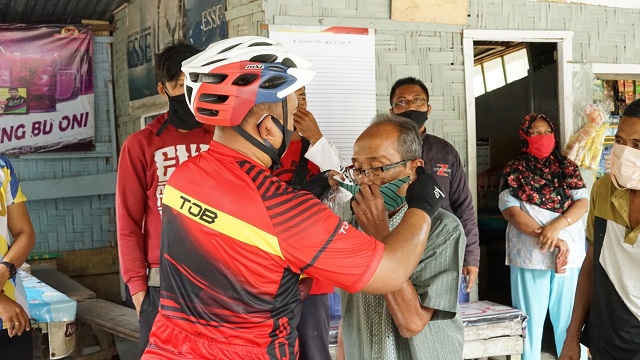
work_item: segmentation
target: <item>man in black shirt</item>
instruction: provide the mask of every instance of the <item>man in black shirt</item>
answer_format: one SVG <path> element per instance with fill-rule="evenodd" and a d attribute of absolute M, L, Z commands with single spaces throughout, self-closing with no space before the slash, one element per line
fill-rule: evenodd
<path fill-rule="evenodd" d="M 27 113 L 27 99 L 18 93 L 18 88 L 9 88 L 8 91 L 10 96 L 5 100 L 3 107 L 3 111 L 5 114 L 10 113 Z"/>

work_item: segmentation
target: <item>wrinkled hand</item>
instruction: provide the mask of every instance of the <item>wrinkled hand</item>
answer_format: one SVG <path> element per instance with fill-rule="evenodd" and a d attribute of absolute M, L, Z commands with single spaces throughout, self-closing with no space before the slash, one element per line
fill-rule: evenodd
<path fill-rule="evenodd" d="M 359 225 L 363 231 L 379 240 L 383 239 L 389 232 L 387 211 L 378 186 L 365 184 L 361 186 L 360 191 L 356 193 L 351 204 L 354 214 Z"/>
<path fill-rule="evenodd" d="M 565 340 L 561 353 L 558 360 L 580 360 L 581 356 L 581 350 L 579 340 L 573 340 L 568 337 Z"/>
<path fill-rule="evenodd" d="M 568 243 L 564 240 L 560 239 L 559 238 L 555 244 L 555 248 L 557 248 L 558 252 L 556 256 L 556 260 L 566 261 L 569 255 L 570 251 Z"/>
<path fill-rule="evenodd" d="M 329 170 L 329 175 L 328 173 L 330 187 L 334 187 L 336 186 L 342 181 L 343 183 L 346 179 L 344 175 L 340 172 L 335 170 Z"/>
<path fill-rule="evenodd" d="M 316 143 L 323 136 L 315 119 L 312 113 L 302 108 L 298 108 L 293 116 L 295 126 L 298 132 L 304 137 L 310 141 L 312 145 Z"/>
<path fill-rule="evenodd" d="M 409 208 L 414 208 L 421 209 L 431 217 L 432 217 L 439 208 L 445 197 L 444 193 L 440 188 L 435 178 L 430 174 L 426 173 L 425 168 L 421 166 L 416 168 L 416 179 L 412 181 L 407 190 L 406 197 L 406 201 Z"/>
<path fill-rule="evenodd" d="M 11 338 L 16 335 L 21 335 L 25 330 L 30 331 L 31 327 L 29 316 L 27 314 L 20 304 L 9 298 L 6 294 L 2 293 L 0 296 L 0 318 L 7 326 L 8 334 Z"/>
<path fill-rule="evenodd" d="M 553 222 L 545 226 L 540 229 L 534 230 L 540 234 L 538 240 L 538 244 L 540 248 L 543 252 L 549 251 L 553 251 L 556 246 L 556 242 L 558 241 L 558 236 L 561 229 Z"/>
<path fill-rule="evenodd" d="M 464 266 L 462 269 L 462 274 L 466 276 L 468 276 L 468 284 L 466 289 L 465 290 L 466 293 L 470 293 L 472 288 L 474 285 L 478 276 L 479 268 L 474 266 Z"/>

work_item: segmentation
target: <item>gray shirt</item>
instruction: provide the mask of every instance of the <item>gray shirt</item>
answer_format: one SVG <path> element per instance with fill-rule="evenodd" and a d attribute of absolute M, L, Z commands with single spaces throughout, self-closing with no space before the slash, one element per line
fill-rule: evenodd
<path fill-rule="evenodd" d="M 457 299 L 459 281 L 465 246 L 465 234 L 458 218 L 447 211 L 439 210 L 432 219 L 431 230 L 425 251 L 416 269 L 410 278 L 419 296 L 422 305 L 436 310 L 431 320 L 419 334 L 409 339 L 401 337 L 388 310 L 383 296 L 360 293 L 350 294 L 341 290 L 342 333 L 346 359 L 373 360 L 411 359 L 420 360 L 438 359 L 443 360 L 462 360 L 463 342 L 463 325 L 459 315 Z M 390 228 L 394 229 L 400 221 L 407 209 L 406 204 L 390 221 Z"/>

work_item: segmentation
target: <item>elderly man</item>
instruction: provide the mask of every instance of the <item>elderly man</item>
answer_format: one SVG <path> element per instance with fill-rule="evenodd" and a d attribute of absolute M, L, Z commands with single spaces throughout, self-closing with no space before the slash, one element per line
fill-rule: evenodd
<path fill-rule="evenodd" d="M 465 247 L 465 238 L 462 226 L 456 216 L 444 210 L 439 210 L 434 215 L 427 245 L 418 266 L 399 290 L 384 295 L 356 294 L 341 293 L 342 312 L 341 337 L 339 341 L 339 359 L 343 350 L 345 359 L 462 359 L 463 339 L 463 326 L 459 316 L 457 300 L 458 284 Z M 391 115 L 382 115 L 359 136 L 354 145 L 353 164 L 349 169 L 354 180 L 361 186 L 370 185 L 382 186 L 407 177 L 415 178 L 417 168 L 423 171 L 421 155 L 422 142 L 415 126 L 410 120 Z M 399 200 L 400 206 L 389 211 L 387 215 L 372 221 L 369 215 L 355 208 L 355 213 L 359 226 L 367 233 L 377 238 L 382 238 L 396 227 L 406 214 L 407 204 Z M 397 194 L 405 195 L 407 183 L 398 188 Z"/>

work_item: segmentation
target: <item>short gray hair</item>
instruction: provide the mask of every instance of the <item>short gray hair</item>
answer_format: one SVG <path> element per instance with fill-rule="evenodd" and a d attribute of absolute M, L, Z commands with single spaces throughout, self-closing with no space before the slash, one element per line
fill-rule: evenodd
<path fill-rule="evenodd" d="M 375 116 L 370 127 L 384 125 L 388 124 L 396 128 L 398 132 L 398 136 L 397 149 L 403 160 L 413 160 L 421 158 L 423 141 L 418 128 L 413 122 L 405 118 L 395 115 L 381 113 Z"/>

